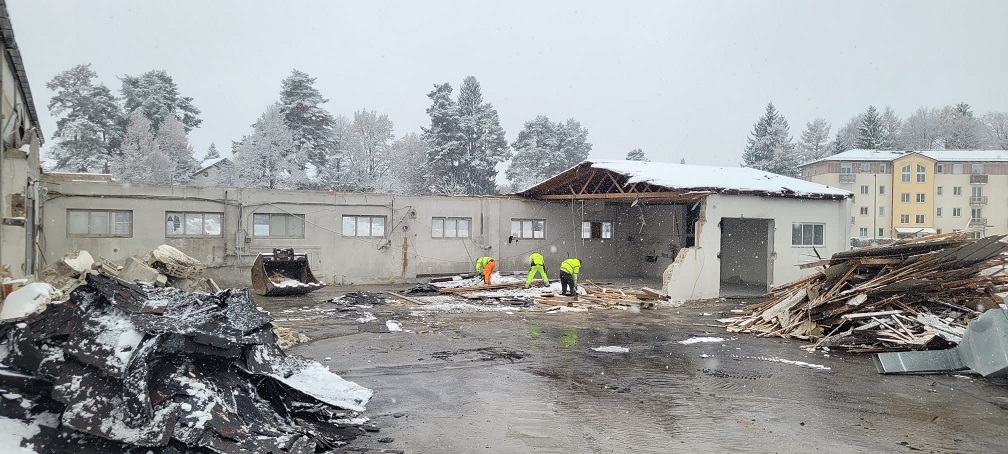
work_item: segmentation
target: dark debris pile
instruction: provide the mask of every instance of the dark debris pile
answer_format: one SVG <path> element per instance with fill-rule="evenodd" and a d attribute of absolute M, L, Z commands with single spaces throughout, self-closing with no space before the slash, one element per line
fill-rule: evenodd
<path fill-rule="evenodd" d="M 48 452 L 78 451 L 83 444 L 93 452 L 205 452 L 314 453 L 337 448 L 362 433 L 360 414 L 372 391 L 336 376 L 316 362 L 286 354 L 278 347 L 269 316 L 255 307 L 248 289 L 233 289 L 214 294 L 190 293 L 179 289 L 127 284 L 115 278 L 92 273 L 65 303 L 51 304 L 45 310 L 0 326 L 0 387 L 30 396 L 35 405 L 23 405 L 27 416 L 45 410 L 59 415 L 59 422 L 45 440 L 38 440 Z"/>

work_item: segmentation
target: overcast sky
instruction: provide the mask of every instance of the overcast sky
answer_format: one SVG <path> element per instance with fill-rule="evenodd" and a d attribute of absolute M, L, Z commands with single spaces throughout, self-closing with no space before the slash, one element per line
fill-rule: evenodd
<path fill-rule="evenodd" d="M 892 106 L 904 119 L 920 106 L 936 107 L 965 100 L 978 112 L 1008 111 L 1008 1 L 762 2 L 657 1 L 643 2 L 579 1 L 566 2 L 316 1 L 101 1 L 7 0 L 13 24 L 49 146 L 56 123 L 46 107 L 51 94 L 44 84 L 60 71 L 89 62 L 105 84 L 119 93 L 118 77 L 164 68 L 201 111 L 202 125 L 190 135 L 199 158 L 213 140 L 224 154 L 279 94 L 281 80 L 295 68 L 314 75 L 332 113 L 348 115 L 365 108 L 390 115 L 397 138 L 427 125 L 428 94 L 435 83 L 449 82 L 457 89 L 464 76 L 477 76 L 486 99 L 496 107 L 511 143 L 525 122 L 543 113 L 555 121 L 573 117 L 589 130 L 593 158 L 623 158 L 630 149 L 641 147 L 652 160 L 738 166 L 748 133 L 770 100 L 785 116 L 796 139 L 807 122 L 821 115 L 837 128 L 869 105 Z"/>

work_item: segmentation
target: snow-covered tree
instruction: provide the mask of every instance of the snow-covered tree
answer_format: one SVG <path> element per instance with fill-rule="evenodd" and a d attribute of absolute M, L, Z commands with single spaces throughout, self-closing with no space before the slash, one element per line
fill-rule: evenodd
<path fill-rule="evenodd" d="M 966 103 L 960 103 L 954 106 L 947 106 L 942 110 L 941 121 L 946 149 L 975 149 L 979 148 L 981 141 L 980 125 L 974 117 L 971 106 Z"/>
<path fill-rule="evenodd" d="M 168 117 L 162 124 L 161 128 L 156 137 L 156 143 L 160 152 L 172 161 L 174 170 L 171 182 L 173 184 L 183 184 L 188 182 L 193 174 L 197 169 L 198 164 L 194 156 L 194 151 L 189 141 L 184 125 L 174 117 Z"/>
<path fill-rule="evenodd" d="M 900 133 L 902 126 L 902 121 L 890 106 L 887 105 L 880 119 L 882 131 L 882 136 L 881 149 L 886 150 L 894 150 L 902 148 L 900 141 Z"/>
<path fill-rule="evenodd" d="M 763 116 L 757 121 L 749 138 L 743 154 L 743 165 L 773 173 L 788 176 L 797 176 L 799 162 L 786 119 L 777 111 L 773 104 L 769 103 Z"/>
<path fill-rule="evenodd" d="M 882 149 L 883 141 L 883 130 L 881 118 L 876 108 L 870 105 L 868 109 L 863 116 L 859 126 L 856 141 L 856 147 L 862 149 L 875 150 Z"/>
<path fill-rule="evenodd" d="M 984 126 L 986 139 L 987 147 L 994 149 L 999 149 L 1008 150 L 1008 112 L 988 112 L 981 117 L 980 122 Z"/>
<path fill-rule="evenodd" d="M 353 121 L 344 115 L 338 115 L 334 118 L 331 138 L 333 146 L 326 150 L 322 167 L 318 167 L 318 173 L 314 186 L 319 189 L 324 189 L 342 191 L 356 191 L 359 179 L 352 164 L 351 147 Z"/>
<path fill-rule="evenodd" d="M 422 128 L 422 136 L 428 147 L 428 165 L 432 187 L 436 190 L 454 194 L 460 191 L 467 193 L 468 185 L 459 186 L 460 167 L 470 165 L 464 162 L 461 153 L 463 138 L 459 127 L 460 119 L 458 108 L 452 97 L 452 88 L 449 83 L 435 84 L 434 89 L 427 95 L 433 104 L 425 110 L 430 118 L 430 126 Z"/>
<path fill-rule="evenodd" d="M 547 116 L 541 115 L 526 123 L 512 146 L 515 152 L 510 165 L 506 171 L 507 178 L 518 188 L 525 189 L 543 180 L 553 176 L 585 160 L 593 147 L 587 140 L 588 131 L 575 120 L 570 118 L 566 123 L 552 123 Z"/>
<path fill-rule="evenodd" d="M 903 122 L 901 129 L 899 142 L 902 148 L 910 150 L 933 150 L 944 149 L 944 139 L 942 133 L 940 119 L 941 114 L 938 109 L 921 107 Z"/>
<path fill-rule="evenodd" d="M 212 141 L 206 153 L 202 160 L 203 161 L 207 161 L 213 159 L 217 159 L 222 158 L 213 142 Z"/>
<path fill-rule="evenodd" d="M 823 118 L 816 118 L 815 120 L 806 124 L 806 128 L 802 133 L 797 146 L 800 158 L 799 162 L 808 162 L 823 158 L 829 154 L 830 124 Z"/>
<path fill-rule="evenodd" d="M 295 145 L 292 132 L 285 126 L 280 103 L 269 106 L 253 126 L 253 132 L 238 143 L 234 150 L 234 168 L 232 176 L 234 185 L 242 187 L 279 189 L 291 189 L 298 188 L 305 184 L 306 178 L 300 164 L 288 158 Z"/>
<path fill-rule="evenodd" d="M 391 192 L 400 194 L 415 195 L 426 194 L 430 192 L 427 173 L 426 160 L 428 151 L 426 143 L 415 133 L 411 133 L 395 141 L 390 148 L 390 164 L 387 189 Z"/>
<path fill-rule="evenodd" d="M 161 125 L 168 117 L 174 117 L 183 123 L 186 133 L 199 126 L 202 120 L 198 118 L 200 110 L 193 105 L 193 98 L 181 96 L 177 85 L 165 70 L 153 70 L 138 76 L 132 76 L 126 75 L 121 78 L 122 85 L 121 92 L 126 111 L 131 112 L 140 109 L 152 124 L 152 130 L 156 132 L 160 130 Z"/>
<path fill-rule="evenodd" d="M 55 93 L 48 104 L 49 112 L 58 118 L 56 131 L 53 136 L 55 143 L 49 150 L 49 157 L 55 162 L 55 170 L 110 173 L 112 162 L 117 161 L 124 132 L 125 116 L 110 89 L 104 85 L 95 82 L 97 75 L 88 64 L 75 66 L 58 74 L 45 85 Z"/>
<path fill-rule="evenodd" d="M 864 114 L 859 114 L 849 120 L 842 128 L 838 129 L 835 137 L 830 146 L 832 154 L 838 154 L 853 149 L 857 147 L 856 143 L 859 128 L 862 122 Z"/>
<path fill-rule="evenodd" d="M 151 123 L 138 108 L 132 112 L 129 118 L 124 139 L 122 145 L 122 153 L 112 167 L 113 177 L 118 181 L 128 184 L 171 185 L 176 163 L 157 148 L 157 144 L 151 129 Z"/>
<path fill-rule="evenodd" d="M 338 144 L 333 141 L 334 116 L 321 106 L 328 102 L 314 85 L 316 79 L 301 71 L 294 69 L 290 75 L 282 81 L 281 98 L 280 103 L 285 125 L 290 129 L 295 145 L 293 159 L 298 160 L 302 165 L 307 162 L 320 169 L 326 165 L 327 157 L 332 150 L 336 149 Z"/>
<path fill-rule="evenodd" d="M 386 114 L 379 114 L 374 111 L 363 110 L 355 112 L 354 119 L 351 125 L 349 137 L 345 140 L 346 150 L 344 165 L 348 166 L 352 178 L 353 190 L 367 192 L 375 191 L 384 192 L 388 191 L 389 182 L 386 178 L 391 165 L 390 147 L 394 137 L 393 132 L 394 126 Z"/>
<path fill-rule="evenodd" d="M 626 156 L 626 160 L 635 161 L 640 161 L 647 162 L 651 161 L 645 156 L 645 154 L 641 148 L 637 148 L 630 151 Z"/>

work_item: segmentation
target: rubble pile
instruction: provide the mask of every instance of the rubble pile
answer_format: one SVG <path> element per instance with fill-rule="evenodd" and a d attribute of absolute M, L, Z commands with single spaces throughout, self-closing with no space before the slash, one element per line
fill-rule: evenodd
<path fill-rule="evenodd" d="M 278 345 L 269 315 L 256 309 L 248 289 L 230 289 L 216 294 L 192 293 L 178 288 L 126 283 L 113 276 L 90 272 L 65 302 L 50 304 L 42 311 L 0 324 L 0 387 L 33 397 L 34 407 L 59 413 L 59 444 L 53 451 L 77 450 L 81 446 L 102 447 L 105 452 L 131 452 L 140 446 L 155 452 L 260 452 L 311 453 L 332 449 L 361 434 L 364 421 L 359 415 L 373 392 L 337 376 L 317 362 L 285 354 Z"/>
<path fill-rule="evenodd" d="M 766 301 L 738 310 L 743 315 L 719 320 L 732 332 L 747 332 L 765 336 L 791 337 L 812 341 L 807 349 L 826 348 L 862 352 L 939 349 L 961 341 L 967 323 L 988 309 L 997 308 L 1001 300 L 996 294 L 1008 290 L 1008 275 L 1003 268 L 1008 262 L 1003 235 L 972 239 L 966 231 L 925 237 L 884 246 L 841 252 L 814 265 L 825 267 L 811 276 L 774 288 Z"/>

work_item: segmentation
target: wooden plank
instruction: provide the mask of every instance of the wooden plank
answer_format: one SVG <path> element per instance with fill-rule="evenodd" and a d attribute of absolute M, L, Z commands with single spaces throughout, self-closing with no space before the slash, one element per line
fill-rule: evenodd
<path fill-rule="evenodd" d="M 870 318 L 905 313 L 901 310 L 890 310 L 888 311 L 883 311 L 863 313 L 844 314 L 840 317 L 846 320 L 853 320 L 865 318 Z"/>
<path fill-rule="evenodd" d="M 414 298 L 408 297 L 398 293 L 394 292 L 386 292 L 390 295 L 405 301 L 420 305 L 427 304 L 423 302 Z"/>

